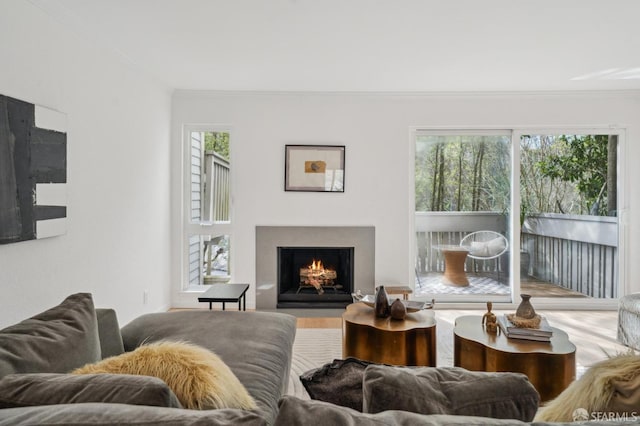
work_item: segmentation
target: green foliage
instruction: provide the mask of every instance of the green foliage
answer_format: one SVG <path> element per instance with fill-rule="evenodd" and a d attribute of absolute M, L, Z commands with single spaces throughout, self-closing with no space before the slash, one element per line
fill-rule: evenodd
<path fill-rule="evenodd" d="M 230 160 L 229 151 L 229 133 L 225 132 L 204 132 L 205 140 L 205 151 L 213 151 L 228 161 Z"/>
<path fill-rule="evenodd" d="M 510 171 L 509 152 L 510 139 L 505 136 L 483 136 L 461 135 L 459 136 L 419 136 L 416 142 L 415 169 L 415 193 L 416 211 L 507 211 L 509 204 L 510 184 L 509 175 Z"/>
<path fill-rule="evenodd" d="M 509 211 L 510 205 L 510 138 L 503 136 L 449 136 L 425 135 L 417 137 L 415 160 L 415 193 L 416 211 Z M 521 204 L 520 218 L 521 226 L 528 215 L 540 213 L 607 215 L 607 172 L 615 171 L 615 157 L 608 165 L 608 135 L 524 135 L 520 142 L 520 172 Z"/>
<path fill-rule="evenodd" d="M 588 135 L 584 136 L 574 135 L 561 135 L 555 141 L 561 149 L 540 160 L 537 165 L 543 176 L 574 184 L 583 201 L 582 210 L 591 214 L 606 215 L 606 203 L 602 202 L 606 197 L 607 167 L 608 167 L 607 152 L 608 135 Z"/>

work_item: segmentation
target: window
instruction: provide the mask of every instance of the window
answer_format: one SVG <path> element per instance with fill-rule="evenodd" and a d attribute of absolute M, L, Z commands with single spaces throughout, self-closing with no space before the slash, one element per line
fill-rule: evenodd
<path fill-rule="evenodd" d="M 185 149 L 186 154 L 185 194 L 187 194 L 184 229 L 186 237 L 186 256 L 185 287 L 192 288 L 205 284 L 228 281 L 231 276 L 231 193 L 230 178 L 231 172 L 230 149 L 230 132 L 226 129 L 204 126 L 185 126 Z"/>
<path fill-rule="evenodd" d="M 469 300 L 481 297 L 485 300 L 488 295 L 507 300 L 511 293 L 509 274 L 509 219 L 511 176 L 511 133 L 507 131 L 475 131 L 429 132 L 425 131 L 415 134 L 415 188 L 416 282 L 415 293 L 436 296 L 440 300 L 462 296 Z"/>
<path fill-rule="evenodd" d="M 547 297 L 618 298 L 618 254 L 617 182 L 618 166 L 617 162 L 618 140 L 617 135 L 599 134 L 530 133 L 520 135 L 520 220 L 521 288 L 523 292 Z"/>
<path fill-rule="evenodd" d="M 414 178 L 415 188 L 415 294 L 446 301 L 510 301 L 523 292 L 536 297 L 578 299 L 614 299 L 618 297 L 619 273 L 618 174 L 618 135 L 594 132 L 450 131 L 433 131 L 415 132 Z"/>

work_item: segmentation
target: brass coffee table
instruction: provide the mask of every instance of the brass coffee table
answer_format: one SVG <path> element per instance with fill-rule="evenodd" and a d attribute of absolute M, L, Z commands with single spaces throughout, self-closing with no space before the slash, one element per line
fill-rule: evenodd
<path fill-rule="evenodd" d="M 388 318 L 377 318 L 374 314 L 374 309 L 361 302 L 348 305 L 345 312 L 342 316 L 343 322 L 343 358 L 354 357 L 359 359 L 378 363 L 409 366 L 436 366 L 436 323 L 432 310 L 424 310 L 407 314 L 404 320 L 395 320 Z"/>
<path fill-rule="evenodd" d="M 551 400 L 561 393 L 575 378 L 576 374 L 575 345 L 569 341 L 568 336 L 564 331 L 552 327 L 553 333 L 550 343 L 515 339 L 509 339 L 501 333 L 497 334 L 488 333 L 483 329 L 481 316 L 463 316 L 456 318 L 454 332 L 454 366 L 476 371 L 499 372 L 520 372 L 526 374 L 540 395 L 542 401 Z"/>

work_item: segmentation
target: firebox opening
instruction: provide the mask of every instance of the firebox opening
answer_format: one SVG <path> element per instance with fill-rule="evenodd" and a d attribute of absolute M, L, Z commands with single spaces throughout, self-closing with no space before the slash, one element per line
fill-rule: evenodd
<path fill-rule="evenodd" d="M 354 266 L 353 261 L 354 247 L 278 247 L 278 308 L 341 308 L 352 302 Z"/>

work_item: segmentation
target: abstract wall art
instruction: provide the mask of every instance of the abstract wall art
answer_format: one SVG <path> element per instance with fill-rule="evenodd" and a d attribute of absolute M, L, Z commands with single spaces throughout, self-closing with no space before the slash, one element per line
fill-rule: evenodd
<path fill-rule="evenodd" d="M 13 98 L 0 95 L 0 244 L 5 244 L 54 236 L 66 233 L 67 211 L 66 212 L 67 153 L 66 114 Z"/>

